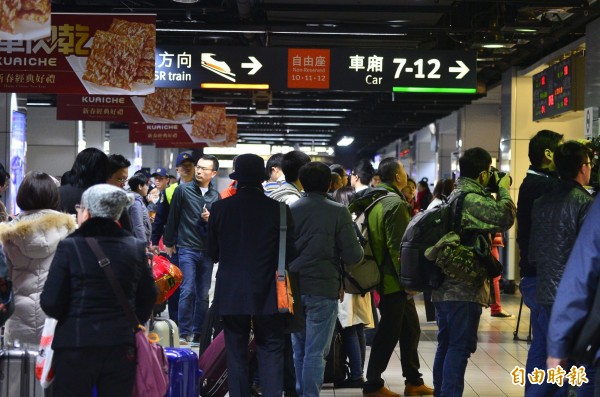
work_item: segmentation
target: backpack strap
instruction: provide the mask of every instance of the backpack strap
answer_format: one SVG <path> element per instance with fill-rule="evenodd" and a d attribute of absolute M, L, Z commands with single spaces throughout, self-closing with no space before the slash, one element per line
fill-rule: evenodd
<path fill-rule="evenodd" d="M 460 235 L 461 233 L 460 226 L 461 228 L 461 219 L 463 206 L 465 198 L 469 193 L 462 193 L 455 195 L 451 196 L 448 200 L 448 204 L 452 205 L 453 213 L 453 217 L 451 226 L 451 230 L 455 232 Z"/>
<path fill-rule="evenodd" d="M 367 231 L 369 235 L 369 239 L 368 243 L 370 246 L 372 241 L 372 237 L 370 231 L 368 220 L 368 215 L 371 209 L 379 202 L 386 198 L 395 196 L 400 197 L 397 193 L 392 192 L 388 192 L 387 194 L 379 197 L 374 200 L 363 212 L 365 218 L 364 222 L 366 222 Z M 383 270 L 383 266 L 388 255 L 388 250 L 384 248 L 384 255 L 382 259 L 382 264 L 377 263 L 381 277 L 380 278 L 380 290 L 383 291 L 384 274 Z M 396 274 L 399 280 L 399 274 L 396 273 L 395 269 L 392 263 L 392 269 Z M 373 250 L 371 245 L 372 252 Z"/>
<path fill-rule="evenodd" d="M 287 219 L 287 206 L 284 202 L 279 202 L 280 225 L 279 228 L 279 243 L 278 264 L 277 275 L 278 281 L 285 281 L 285 270 L 286 248 Z"/>

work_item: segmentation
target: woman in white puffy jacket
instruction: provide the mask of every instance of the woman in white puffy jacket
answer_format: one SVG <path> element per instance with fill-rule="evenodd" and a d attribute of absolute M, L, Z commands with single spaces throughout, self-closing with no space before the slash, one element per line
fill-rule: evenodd
<path fill-rule="evenodd" d="M 39 298 L 47 278 L 49 268 L 59 242 L 77 227 L 73 216 L 56 211 L 60 202 L 57 180 L 45 173 L 32 171 L 25 176 L 19 188 L 16 201 L 22 211 L 12 222 L 0 224 L 0 240 L 3 244 L 7 259 L 9 276 L 12 280 L 15 306 L 14 314 L 5 323 L 5 341 L 13 346 L 17 340 L 22 345 L 38 345 L 46 317 L 39 304 Z"/>

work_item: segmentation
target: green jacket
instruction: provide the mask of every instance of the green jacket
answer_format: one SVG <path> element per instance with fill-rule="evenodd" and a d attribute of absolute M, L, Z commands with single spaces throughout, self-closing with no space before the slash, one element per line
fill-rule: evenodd
<path fill-rule="evenodd" d="M 368 215 L 368 222 L 371 247 L 376 260 L 383 272 L 383 282 L 377 290 L 381 294 L 389 294 L 404 290 L 399 281 L 400 267 L 400 244 L 405 230 L 410 220 L 409 206 L 398 189 L 391 185 L 382 183 L 375 189 L 351 204 L 350 209 L 356 211 L 362 211 L 376 198 L 389 192 L 395 193 L 396 195 L 384 198 L 371 209 Z"/>
<path fill-rule="evenodd" d="M 470 178 L 462 177 L 457 180 L 456 188 L 452 194 L 471 193 L 466 195 L 463 204 L 461 215 L 461 236 L 465 233 L 476 233 L 487 234 L 506 231 L 514 224 L 516 208 L 507 189 L 500 188 L 496 199 L 484 189 L 482 185 Z M 484 306 L 488 306 L 490 302 L 490 290 L 489 279 L 480 287 L 473 287 L 459 280 L 446 277 L 441 286 L 432 292 L 432 301 L 462 301 L 479 303 Z"/>

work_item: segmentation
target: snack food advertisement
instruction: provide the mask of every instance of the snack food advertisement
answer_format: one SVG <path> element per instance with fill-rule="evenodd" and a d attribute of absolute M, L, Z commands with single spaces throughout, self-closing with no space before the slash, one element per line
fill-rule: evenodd
<path fill-rule="evenodd" d="M 156 16 L 147 14 L 74 14 L 52 13 L 51 18 L 51 34 L 47 40 L 14 40 L 0 41 L 0 92 L 77 94 L 96 95 L 147 95 L 154 92 L 154 70 L 156 39 Z"/>
<path fill-rule="evenodd" d="M 192 117 L 189 123 L 182 124 L 148 123 L 130 123 L 129 128 L 130 132 L 129 141 L 141 143 L 155 143 L 159 147 L 179 147 L 191 145 L 212 146 L 235 146 L 237 142 L 237 117 L 226 117 L 225 104 L 191 104 Z"/>
<path fill-rule="evenodd" d="M 37 40 L 46 38 L 51 35 L 51 0 L 3 0 L 0 9 L 0 40 Z"/>
<path fill-rule="evenodd" d="M 57 119 L 64 120 L 107 121 L 150 123 L 177 124 L 190 123 L 192 119 L 191 101 L 192 97 L 192 89 L 167 89 L 157 88 L 155 92 L 146 96 L 98 95 L 58 94 L 57 99 Z"/>

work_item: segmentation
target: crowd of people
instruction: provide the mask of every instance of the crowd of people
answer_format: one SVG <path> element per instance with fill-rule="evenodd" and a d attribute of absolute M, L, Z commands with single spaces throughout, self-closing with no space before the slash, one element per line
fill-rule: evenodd
<path fill-rule="evenodd" d="M 251 153 L 235 157 L 230 186 L 218 193 L 213 180 L 219 172 L 219 158 L 206 154 L 197 159 L 184 152 L 175 159 L 178 178 L 175 182 L 165 167 L 128 176 L 130 164 L 125 157 L 91 148 L 79 152 L 71 170 L 58 179 L 38 170 L 27 173 L 16 195 L 21 212 L 11 219 L 0 209 L 0 321 L 5 321 L 5 341 L 10 345 L 38 345 L 46 317 L 58 319 L 54 340 L 55 360 L 54 392 L 61 396 L 90 395 L 95 386 L 99 396 L 129 396 L 133 385 L 136 355 L 133 331 L 88 241 L 91 237 L 100 243 L 141 324 L 151 318 L 157 293 L 148 262 L 148 253 L 162 253 L 182 270 L 184 281 L 168 302 L 168 316 L 178 324 L 181 346 L 198 346 L 207 316 L 213 267 L 218 264 L 212 309 L 221 319 L 226 343 L 230 396 L 248 396 L 253 382 L 264 396 L 318 396 L 324 380 L 326 359 L 335 333 L 340 332 L 349 362 L 349 376 L 334 387 L 361 389 L 365 397 L 400 397 L 398 393 L 387 388 L 382 377 L 399 343 L 405 395 L 461 396 L 468 359 L 477 349 L 477 331 L 483 307 L 492 306 L 492 316 L 507 317 L 499 303 L 498 277 L 485 277 L 480 283 L 448 273 L 439 287 L 426 296 L 438 326 L 438 340 L 433 369 L 433 387 L 426 385 L 420 372 L 419 343 L 421 328 L 412 291 L 400 284 L 400 245 L 405 229 L 416 213 L 440 206 L 456 196 L 464 196 L 458 222 L 459 244 L 487 253 L 470 260 L 476 266 L 487 266 L 486 256 L 497 256 L 503 233 L 517 220 L 523 302 L 531 309 L 533 340 L 527 359 L 527 372 L 568 364 L 574 329 L 586 318 L 600 271 L 585 245 L 596 233 L 595 215 L 599 210 L 587 188 L 594 159 L 587 146 L 551 131 L 541 131 L 530 140 L 529 155 L 532 164 L 520 188 L 517 208 L 509 193 L 511 178 L 493 169 L 491 155 L 482 148 L 467 149 L 459 159 L 460 177 L 438 180 L 431 193 L 427 177 L 415 184 L 398 158 L 383 158 L 376 171 L 369 160 L 360 160 L 348 173 L 340 164 L 326 165 L 297 150 L 272 156 L 266 161 Z M 346 294 L 343 281 L 344 266 L 359 263 L 365 255 L 352 222 L 376 200 L 367 214 L 369 243 L 382 278 L 376 289 L 379 317 L 374 317 L 372 294 Z M 275 275 L 282 248 L 287 270 L 298 275 L 303 327 L 288 332 L 286 317 L 278 312 Z M 558 395 L 567 391 L 554 384 L 526 383 L 525 397 Z M 247 346 L 251 331 L 257 343 L 258 376 L 250 376 Z M 578 390 L 578 396 L 592 396 L 599 382 L 594 382 L 595 368 L 588 367 L 589 383 Z M 367 362 L 365 330 L 374 327 L 370 355 Z M 0 192 L 6 189 L 9 174 L 0 167 Z M 486 187 L 496 185 L 493 195 Z M 578 231 L 588 230 L 583 239 Z"/>

